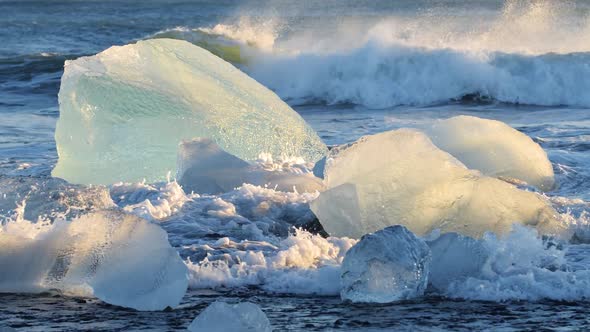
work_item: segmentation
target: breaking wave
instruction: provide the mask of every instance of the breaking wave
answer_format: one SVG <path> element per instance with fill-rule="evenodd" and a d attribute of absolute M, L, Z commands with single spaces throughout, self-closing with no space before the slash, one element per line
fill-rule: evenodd
<path fill-rule="evenodd" d="M 344 17 L 314 25 L 309 22 L 305 27 L 297 26 L 298 22 L 279 22 L 275 19 L 256 20 L 243 17 L 232 23 L 196 28 L 180 27 L 160 32 L 150 38 L 168 37 L 187 40 L 209 49 L 214 53 L 238 65 L 250 75 L 293 104 L 320 102 L 329 104 L 352 103 L 374 108 L 382 108 L 399 105 L 428 105 L 471 96 L 508 103 L 550 106 L 566 105 L 575 106 L 590 106 L 590 97 L 587 93 L 590 87 L 590 8 L 586 5 L 568 1 L 506 1 L 500 11 L 481 11 L 477 15 L 436 8 L 411 16 L 400 15 L 370 20 Z"/>

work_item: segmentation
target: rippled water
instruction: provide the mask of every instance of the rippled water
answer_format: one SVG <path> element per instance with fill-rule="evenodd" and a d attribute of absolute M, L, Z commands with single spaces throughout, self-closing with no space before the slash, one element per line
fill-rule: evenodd
<path fill-rule="evenodd" d="M 73 299 L 50 294 L 32 295 L 0 295 L 0 319 L 6 324 L 28 331 L 68 331 L 81 330 L 104 331 L 183 331 L 193 318 L 209 304 L 220 299 L 229 302 L 249 301 L 258 304 L 266 314 L 276 330 L 315 331 L 349 330 L 368 331 L 396 330 L 401 331 L 423 331 L 442 330 L 463 331 L 486 330 L 529 331 L 545 330 L 549 331 L 582 330 L 590 324 L 587 314 L 590 304 L 548 301 L 535 303 L 510 303 L 450 301 L 432 297 L 390 305 L 362 306 L 342 304 L 338 297 L 301 297 L 259 294 L 256 290 L 245 290 L 237 293 L 191 292 L 179 308 L 169 312 L 146 313 L 112 307 L 94 299 Z"/>

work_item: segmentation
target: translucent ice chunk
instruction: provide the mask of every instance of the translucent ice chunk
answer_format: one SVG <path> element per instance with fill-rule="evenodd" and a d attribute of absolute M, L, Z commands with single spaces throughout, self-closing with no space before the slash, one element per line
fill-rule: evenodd
<path fill-rule="evenodd" d="M 8 222 L 0 232 L 0 292 L 37 292 L 50 289 L 57 289 L 69 294 L 88 296 L 93 295 L 108 303 L 140 310 L 160 310 L 178 305 L 185 293 L 188 285 L 188 269 L 176 251 L 169 245 L 166 232 L 158 226 L 138 217 L 114 211 L 107 211 L 84 215 L 70 222 L 59 222 L 44 226 L 31 224 L 26 221 Z M 39 227 L 47 228 L 40 232 Z"/>
<path fill-rule="evenodd" d="M 199 138 L 183 141 L 179 147 L 177 180 L 186 192 L 205 193 L 213 194 L 227 192 L 245 183 L 274 188 L 281 191 L 316 192 L 323 189 L 323 183 L 310 172 L 305 173 L 297 172 L 266 170 L 261 165 L 251 164 L 240 159 L 226 152 L 211 140 L 206 138 Z"/>
<path fill-rule="evenodd" d="M 326 147 L 317 135 L 300 116 L 272 92 L 231 65 L 203 49 L 184 41 L 165 39 L 154 39 L 123 46 L 114 46 L 96 55 L 66 62 L 59 93 L 60 113 L 55 135 L 59 159 L 52 174 L 74 183 L 108 184 L 120 181 L 163 180 L 169 171 L 175 171 L 177 147 L 181 140 L 202 137 L 209 137 L 225 150 L 243 160 L 254 160 L 262 153 L 269 153 L 276 157 L 289 156 L 301 157 L 311 163 L 325 155 Z"/>
<path fill-rule="evenodd" d="M 489 254 L 482 241 L 478 240 L 455 233 L 447 233 L 428 243 L 432 256 L 432 261 L 429 278 L 429 284 L 441 292 L 445 292 L 452 282 L 460 282 L 470 277 L 478 277 L 489 255 Z"/>
<path fill-rule="evenodd" d="M 271 332 L 272 328 L 268 319 L 260 307 L 253 303 L 245 302 L 234 304 L 229 304 L 224 302 L 216 301 L 203 310 L 193 321 L 187 329 L 191 332 L 223 332 L 227 331 L 240 332 Z"/>
<path fill-rule="evenodd" d="M 346 236 L 356 238 L 391 225 L 401 224 L 420 236 L 439 228 L 444 232 L 456 232 L 477 238 L 487 231 L 503 234 L 508 232 L 514 222 L 537 226 L 544 233 L 556 233 L 561 229 L 556 221 L 556 213 L 542 197 L 534 193 L 523 191 L 508 183 L 494 178 L 483 176 L 478 172 L 468 169 L 452 156 L 436 147 L 424 133 L 414 130 L 403 129 L 363 137 L 353 144 L 332 149 L 327 158 L 324 173 L 324 181 L 328 189 L 311 203 L 311 207 L 326 231 L 333 236 Z"/>
<path fill-rule="evenodd" d="M 471 116 L 458 116 L 435 123 L 428 131 L 433 143 L 443 150 L 448 152 L 465 164 L 468 168 L 480 170 L 483 174 L 490 176 L 517 179 L 525 182 L 542 190 L 551 190 L 554 186 L 554 174 L 552 166 L 544 150 L 528 136 L 514 129 L 502 122 L 494 120 L 483 119 Z"/>
<path fill-rule="evenodd" d="M 342 266 L 342 288 L 341 295 L 342 299 L 354 302 L 370 302 L 385 303 L 414 298 L 423 295 L 427 285 L 430 261 L 430 250 L 427 244 L 404 227 L 398 225 L 389 227 L 371 234 L 366 235 L 346 253 Z"/>

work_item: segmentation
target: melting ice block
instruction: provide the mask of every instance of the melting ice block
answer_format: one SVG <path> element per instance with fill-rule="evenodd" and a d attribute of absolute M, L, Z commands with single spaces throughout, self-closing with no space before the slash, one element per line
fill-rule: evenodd
<path fill-rule="evenodd" d="M 361 138 L 357 142 L 332 149 L 326 160 L 324 172 L 324 182 L 328 189 L 311 203 L 311 207 L 329 235 L 359 238 L 363 235 L 396 224 L 404 225 L 419 236 L 440 228 L 443 232 L 456 232 L 477 238 L 488 230 L 500 234 L 507 233 L 515 222 L 536 226 L 544 233 L 557 233 L 560 229 L 556 217 L 556 213 L 540 195 L 521 190 L 510 184 L 469 169 L 449 154 L 437 148 L 424 133 L 406 128 Z"/>
<path fill-rule="evenodd" d="M 315 192 L 323 189 L 323 183 L 310 172 L 305 173 L 297 172 L 269 170 L 264 169 L 261 165 L 251 164 L 223 150 L 211 140 L 206 138 L 195 138 L 197 139 L 183 141 L 179 147 L 177 180 L 186 192 L 216 194 L 230 191 L 246 183 L 273 188 L 282 191 Z"/>
<path fill-rule="evenodd" d="M 216 301 L 210 305 L 193 320 L 188 329 L 191 332 L 223 332 L 227 331 L 240 332 L 272 332 L 272 327 L 267 317 L 257 304 L 246 302 L 235 304 L 229 304 L 224 302 Z"/>
<path fill-rule="evenodd" d="M 544 191 L 551 190 L 554 186 L 554 174 L 552 166 L 545 151 L 528 136 L 499 121 L 479 118 L 471 116 L 458 116 L 438 122 L 431 127 L 428 132 L 433 143 L 443 150 L 450 153 L 469 168 L 479 170 L 484 174 L 490 176 L 521 180 Z"/>
<path fill-rule="evenodd" d="M 166 232 L 158 226 L 138 217 L 114 211 L 107 211 L 84 215 L 70 222 L 59 221 L 41 228 L 26 221 L 9 222 L 0 229 L 0 292 L 38 292 L 51 289 L 57 289 L 69 294 L 86 296 L 93 295 L 107 303 L 142 310 L 160 310 L 178 305 L 185 293 L 188 285 L 188 269 L 174 248 L 170 246 Z"/>
<path fill-rule="evenodd" d="M 488 251 L 481 240 L 477 240 L 457 233 L 446 233 L 434 240 L 428 242 L 432 256 L 432 262 L 429 277 L 429 284 L 438 290 L 444 293 L 453 282 L 461 282 L 467 278 L 472 277 L 478 277 L 489 256 Z"/>
<path fill-rule="evenodd" d="M 423 295 L 427 285 L 430 262 L 430 250 L 427 244 L 404 227 L 398 225 L 389 227 L 365 236 L 347 252 L 343 261 L 341 281 L 342 285 L 341 299 L 355 302 L 369 302 L 386 303 L 413 298 Z"/>
<path fill-rule="evenodd" d="M 110 184 L 118 181 L 137 182 L 145 178 L 149 181 L 162 180 L 169 171 L 175 171 L 177 148 L 181 140 L 207 136 L 228 152 L 244 160 L 254 160 L 262 153 L 269 153 L 277 158 L 285 156 L 299 157 L 313 163 L 328 151 L 322 141 L 297 113 L 272 92 L 236 68 L 205 50 L 184 41 L 165 39 L 154 39 L 123 46 L 114 46 L 94 56 L 84 57 L 66 63 L 59 94 L 60 114 L 55 135 L 59 159 L 52 174 L 74 183 Z"/>

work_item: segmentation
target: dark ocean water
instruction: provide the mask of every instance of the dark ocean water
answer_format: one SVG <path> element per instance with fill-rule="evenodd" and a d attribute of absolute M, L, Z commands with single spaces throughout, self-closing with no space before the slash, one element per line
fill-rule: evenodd
<path fill-rule="evenodd" d="M 0 178 L 31 178 L 45 181 L 58 159 L 53 134 L 59 114 L 57 99 L 64 61 L 97 53 L 113 45 L 121 45 L 163 34 L 194 42 L 205 30 L 223 35 L 224 42 L 237 42 L 248 61 L 235 64 L 287 101 L 319 134 L 328 146 L 350 142 L 361 136 L 402 127 L 422 127 L 437 119 L 464 114 L 503 121 L 530 136 L 546 150 L 560 185 L 547 196 L 558 202 L 557 210 L 583 223 L 590 208 L 590 8 L 586 1 L 408 1 L 180 1 L 152 0 L 139 3 L 132 1 L 0 1 Z M 433 295 L 415 301 L 379 306 L 344 305 L 337 296 L 275 294 L 242 285 L 226 292 L 191 289 L 179 309 L 164 312 L 144 313 L 111 306 L 95 299 L 81 299 L 52 294 L 28 295 L 0 294 L 0 324 L 22 331 L 90 331 L 183 330 L 206 305 L 219 298 L 235 302 L 246 300 L 259 304 L 277 330 L 466 330 L 542 330 L 557 331 L 586 330 L 590 325 L 587 292 L 581 289 L 578 297 L 563 303 L 554 299 L 531 301 L 489 301 L 452 300 Z M 588 250 L 576 251 L 576 260 L 585 261 Z"/>

